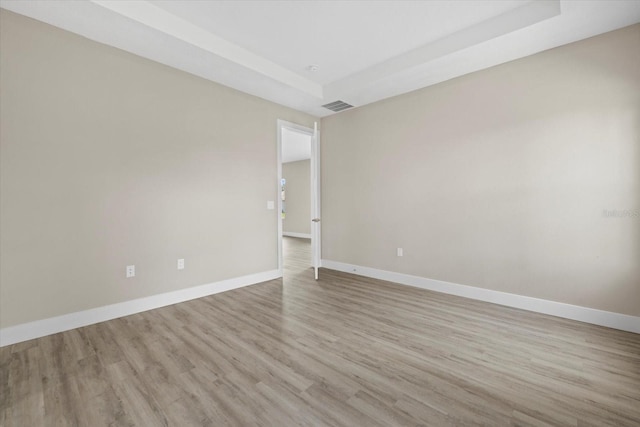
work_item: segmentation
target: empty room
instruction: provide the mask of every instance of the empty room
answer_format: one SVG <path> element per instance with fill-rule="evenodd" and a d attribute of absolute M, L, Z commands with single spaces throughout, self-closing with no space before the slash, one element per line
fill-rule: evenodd
<path fill-rule="evenodd" d="M 592 426 L 640 426 L 640 0 L 282 1 L 205 1 L 0 0 L 0 426 Z"/>

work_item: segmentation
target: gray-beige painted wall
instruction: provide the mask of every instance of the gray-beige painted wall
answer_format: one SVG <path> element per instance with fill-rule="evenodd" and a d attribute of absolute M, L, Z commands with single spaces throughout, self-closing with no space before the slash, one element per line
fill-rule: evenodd
<path fill-rule="evenodd" d="M 407 94 L 322 119 L 322 238 L 324 259 L 638 316 L 640 312 L 640 24 L 475 73 Z M 404 247 L 404 257 L 396 257 L 396 247 Z"/>
<path fill-rule="evenodd" d="M 277 210 L 266 210 L 266 201 L 278 198 L 276 152 L 277 118 L 312 127 L 312 117 L 89 40 L 42 23 L 2 10 L 0 30 L 1 149 L 0 328 L 230 278 L 277 269 Z M 137 277 L 125 280 L 125 265 L 135 264 Z M 178 258 L 185 258 L 186 269 L 178 272 L 176 265 Z"/>
<path fill-rule="evenodd" d="M 283 178 L 286 178 L 285 195 L 286 214 L 283 223 L 283 232 L 311 234 L 310 192 L 310 160 L 302 160 L 282 164 L 282 172 Z"/>

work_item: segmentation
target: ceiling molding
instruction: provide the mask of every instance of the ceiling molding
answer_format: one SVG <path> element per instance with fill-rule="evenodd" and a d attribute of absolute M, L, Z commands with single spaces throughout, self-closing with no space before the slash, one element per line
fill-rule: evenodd
<path fill-rule="evenodd" d="M 395 74 L 402 73 L 412 68 L 426 64 L 436 59 L 468 48 L 559 15 L 561 11 L 559 0 L 527 2 L 524 5 L 444 37 L 433 42 L 392 58 L 330 84 L 325 87 L 326 98 L 349 99 L 349 95 L 356 94 L 374 85 L 379 81 L 391 77 Z"/>
<path fill-rule="evenodd" d="M 419 89 L 470 73 L 640 22 L 640 0 L 524 0 L 452 2 L 434 0 L 427 2 L 273 2 L 268 1 L 235 2 L 171 1 L 156 4 L 152 1 L 72 0 L 0 0 L 0 7 L 36 19 L 96 41 L 221 84 L 319 117 L 337 114 L 321 106 L 339 100 L 357 107 Z M 319 64 L 320 71 L 314 74 L 306 69 L 309 64 Z M 314 15 L 313 31 L 305 31 L 310 15 Z M 331 70 L 323 69 L 323 64 L 332 64 Z M 412 28 L 405 28 L 405 22 L 412 21 Z M 346 27 L 334 27 L 337 22 Z"/>
<path fill-rule="evenodd" d="M 323 98 L 322 86 L 295 73 L 277 64 L 204 30 L 197 26 L 158 7 L 147 1 L 139 0 L 135 1 L 89 0 L 93 3 L 133 20 L 226 59 L 278 81 L 319 99 Z"/>

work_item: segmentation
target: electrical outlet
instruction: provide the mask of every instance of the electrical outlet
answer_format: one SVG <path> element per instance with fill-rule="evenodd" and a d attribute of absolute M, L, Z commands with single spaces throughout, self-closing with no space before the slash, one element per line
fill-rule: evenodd
<path fill-rule="evenodd" d="M 402 257 L 403 255 L 403 248 L 397 248 L 397 255 L 398 257 Z"/>
<path fill-rule="evenodd" d="M 179 270 L 183 270 L 185 267 L 185 260 L 183 259 L 178 259 L 177 264 L 177 269 Z"/>
<path fill-rule="evenodd" d="M 130 265 L 126 267 L 126 278 L 130 278 L 135 277 L 135 265 Z"/>

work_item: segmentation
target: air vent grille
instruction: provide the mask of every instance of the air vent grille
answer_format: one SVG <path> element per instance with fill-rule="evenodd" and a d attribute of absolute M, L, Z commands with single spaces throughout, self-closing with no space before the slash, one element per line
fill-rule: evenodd
<path fill-rule="evenodd" d="M 339 100 L 323 105 L 323 107 L 335 112 L 338 112 L 347 109 L 351 108 L 354 106 Z"/>

